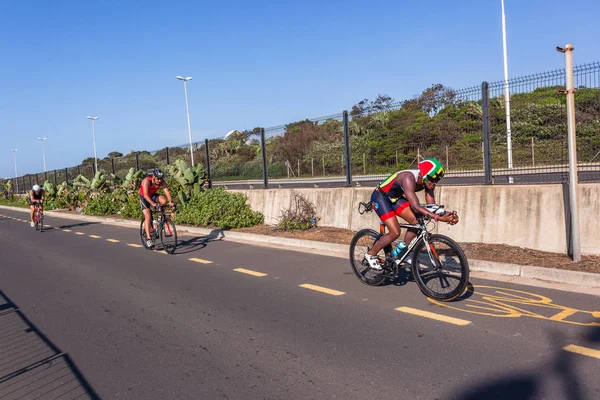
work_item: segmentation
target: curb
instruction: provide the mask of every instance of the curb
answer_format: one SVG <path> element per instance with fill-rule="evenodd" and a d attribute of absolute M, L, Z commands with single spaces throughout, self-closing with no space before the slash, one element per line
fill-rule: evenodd
<path fill-rule="evenodd" d="M 349 245 L 345 245 L 332 243 L 255 234 L 185 226 L 180 224 L 179 231 L 207 236 L 231 241 L 262 246 L 283 248 L 288 250 L 313 253 L 318 252 L 324 255 L 341 258 L 347 258 L 349 253 Z M 501 275 L 535 279 L 544 281 L 561 283 L 600 289 L 600 274 L 525 265 L 521 265 L 480 260 L 469 260 L 470 271 L 485 272 Z M 92 222 L 100 222 L 112 225 L 136 228 L 140 226 L 138 221 L 83 215 L 76 215 L 47 210 L 46 214 L 60 218 L 80 220 Z M 0 205 L 0 209 L 4 209 L 16 211 L 30 212 L 26 209 Z"/>

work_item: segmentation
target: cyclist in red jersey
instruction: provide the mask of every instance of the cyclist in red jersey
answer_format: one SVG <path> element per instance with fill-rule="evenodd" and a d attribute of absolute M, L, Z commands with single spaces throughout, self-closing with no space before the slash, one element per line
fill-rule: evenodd
<path fill-rule="evenodd" d="M 157 202 L 163 205 L 168 204 L 172 207 L 173 205 L 172 198 L 165 181 L 164 180 L 164 173 L 159 169 L 155 168 L 150 176 L 147 176 L 142 182 L 139 191 L 140 202 L 142 211 L 144 215 L 145 221 L 144 225 L 146 233 L 147 247 L 153 247 L 153 242 L 150 236 L 151 216 L 150 207 L 157 207 Z M 162 188 L 167 198 L 156 193 Z"/>
<path fill-rule="evenodd" d="M 433 158 L 428 158 L 420 162 L 417 170 L 398 171 L 382 181 L 374 191 L 371 198 L 374 210 L 388 229 L 388 233 L 379 239 L 365 257 L 372 269 L 377 270 L 382 270 L 377 254 L 382 249 L 397 239 L 400 235 L 400 227 L 397 216 L 401 217 L 410 224 L 418 224 L 414 211 L 418 212 L 437 221 L 447 222 L 452 225 L 458 223 L 458 217 L 454 214 L 439 216 L 429 211 L 420 205 L 416 192 L 425 190 L 425 199 L 428 204 L 436 204 L 434 191 L 437 184 L 444 174 L 444 168 L 438 160 Z M 407 229 L 404 240 L 407 245 L 416 237 L 417 233 L 414 229 Z M 404 262 L 411 262 L 408 257 Z"/>

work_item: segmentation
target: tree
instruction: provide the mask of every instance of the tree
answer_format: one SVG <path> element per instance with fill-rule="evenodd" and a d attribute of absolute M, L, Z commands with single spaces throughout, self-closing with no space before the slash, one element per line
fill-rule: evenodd
<path fill-rule="evenodd" d="M 113 151 L 113 152 L 108 153 L 108 157 L 110 158 L 114 158 L 123 157 L 123 153 L 117 151 Z"/>

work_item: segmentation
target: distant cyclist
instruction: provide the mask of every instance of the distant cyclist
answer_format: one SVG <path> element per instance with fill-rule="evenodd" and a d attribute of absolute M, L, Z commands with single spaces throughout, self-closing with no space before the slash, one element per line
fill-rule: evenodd
<path fill-rule="evenodd" d="M 435 158 L 427 158 L 420 162 L 417 170 L 409 170 L 399 171 L 391 175 L 379 184 L 372 194 L 373 207 L 377 214 L 388 229 L 388 233 L 380 238 L 365 257 L 372 269 L 377 270 L 383 270 L 377 254 L 382 249 L 397 239 L 400 235 L 400 225 L 396 217 L 399 216 L 410 224 L 418 224 L 414 211 L 418 212 L 435 220 L 445 222 L 453 225 L 458 222 L 458 216 L 451 214 L 440 216 L 436 215 L 420 205 L 416 192 L 425 190 L 425 199 L 427 204 L 435 204 L 434 190 L 438 182 L 445 175 L 443 165 Z M 416 237 L 418 231 L 408 228 L 403 241 L 408 244 Z M 411 262 L 407 257 L 406 262 Z"/>
<path fill-rule="evenodd" d="M 40 187 L 40 186 L 36 184 L 32 188 L 29 192 L 30 214 L 30 223 L 31 227 L 35 227 L 34 218 L 35 209 L 36 205 L 39 206 L 41 211 L 43 212 L 43 203 L 45 199 L 45 190 Z"/>
<path fill-rule="evenodd" d="M 157 202 L 161 205 L 165 205 L 168 201 L 169 206 L 173 206 L 172 198 L 164 178 L 164 174 L 160 169 L 156 168 L 142 182 L 139 191 L 139 196 L 142 210 L 145 220 L 144 226 L 146 234 L 146 243 L 148 248 L 152 247 L 154 243 L 150 236 L 151 226 L 151 214 L 150 207 L 157 207 Z M 162 188 L 167 198 L 156 193 Z"/>

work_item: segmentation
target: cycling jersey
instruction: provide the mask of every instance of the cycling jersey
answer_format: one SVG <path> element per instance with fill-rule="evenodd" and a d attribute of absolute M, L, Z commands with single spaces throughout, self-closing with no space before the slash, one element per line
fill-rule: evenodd
<path fill-rule="evenodd" d="M 153 184 L 152 177 L 148 177 L 143 180 L 141 185 L 139 191 L 140 196 L 144 197 L 145 193 L 144 192 L 144 182 L 145 180 L 149 180 L 148 190 L 147 194 L 151 197 L 153 197 L 156 192 L 163 186 L 161 185 L 157 186 Z"/>
<path fill-rule="evenodd" d="M 399 173 L 408 172 L 412 173 L 416 182 L 420 174 L 419 170 L 406 170 L 396 172 L 381 182 L 380 183 L 373 193 L 371 199 L 375 211 L 382 221 L 384 221 L 397 215 L 399 216 L 403 210 L 409 207 L 410 205 L 409 201 L 404 196 L 404 190 L 401 184 L 397 180 Z M 424 189 L 424 188 L 414 190 L 416 191 L 420 191 Z"/>

